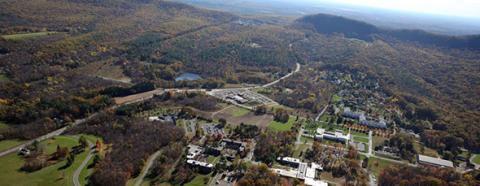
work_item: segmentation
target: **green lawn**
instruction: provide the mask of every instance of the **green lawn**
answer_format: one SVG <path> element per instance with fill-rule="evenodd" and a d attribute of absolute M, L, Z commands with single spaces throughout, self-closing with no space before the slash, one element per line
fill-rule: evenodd
<path fill-rule="evenodd" d="M 240 117 L 245 115 L 249 113 L 250 111 L 244 108 L 238 107 L 234 106 L 236 107 L 233 107 L 229 110 L 232 112 L 230 112 L 232 116 L 236 117 Z"/>
<path fill-rule="evenodd" d="M 4 140 L 0 141 L 0 151 L 6 150 L 17 146 L 23 143 L 25 141 L 19 140 Z"/>
<path fill-rule="evenodd" d="M 302 151 L 304 151 L 310 147 L 310 145 L 308 144 L 300 144 L 296 146 L 293 154 L 293 157 L 298 158 L 299 158 Z"/>
<path fill-rule="evenodd" d="M 4 81 L 8 81 L 9 79 L 6 75 L 2 74 L 0 74 L 0 82 Z"/>
<path fill-rule="evenodd" d="M 210 176 L 208 175 L 206 175 L 198 174 L 193 180 L 185 184 L 185 186 L 202 186 L 207 185 L 208 181 L 210 180 Z M 205 181 L 206 179 L 206 183 Z"/>
<path fill-rule="evenodd" d="M 473 162 L 477 164 L 480 164 L 480 154 L 475 154 L 475 157 L 473 158 Z"/>
<path fill-rule="evenodd" d="M 369 141 L 368 138 L 361 137 L 357 136 L 353 136 L 354 141 L 357 142 L 367 143 L 367 145 Z"/>
<path fill-rule="evenodd" d="M 67 168 L 62 170 L 60 167 L 64 166 L 67 160 L 65 160 L 49 166 L 37 171 L 30 173 L 19 171 L 24 162 L 23 159 L 15 154 L 10 154 L 0 158 L 0 179 L 0 185 L 23 185 L 27 186 L 34 185 L 73 185 L 73 173 L 78 166 L 83 162 L 87 155 L 87 151 L 83 152 L 83 153 L 76 155 L 73 164 Z M 56 149 L 57 145 L 70 148 L 78 144 L 78 140 L 73 136 L 58 136 L 53 139 L 40 142 L 40 147 L 43 148 L 45 153 L 53 153 Z M 80 177 L 80 182 L 85 184 L 85 179 L 92 171 L 84 169 Z M 91 136 L 86 138 L 90 140 Z"/>
<path fill-rule="evenodd" d="M 332 97 L 332 101 L 335 102 L 339 102 L 341 99 L 341 97 L 336 94 L 335 93 Z"/>
<path fill-rule="evenodd" d="M 379 159 L 372 157 L 369 158 L 368 166 L 369 170 L 370 170 L 378 177 L 382 170 L 394 164 L 390 162 L 385 160 Z"/>
<path fill-rule="evenodd" d="M 37 32 L 35 33 L 26 33 L 20 34 L 2 35 L 1 37 L 7 40 L 18 41 L 20 40 L 31 39 L 38 37 L 45 36 L 57 33 L 58 32 Z"/>
<path fill-rule="evenodd" d="M 208 156 L 207 161 L 208 163 L 216 165 L 215 164 L 220 160 L 220 156 L 217 157 L 213 156 Z"/>
<path fill-rule="evenodd" d="M 269 124 L 268 128 L 275 131 L 289 131 L 292 127 L 296 117 L 290 116 L 288 122 L 286 123 L 279 122 L 275 121 L 273 121 Z"/>

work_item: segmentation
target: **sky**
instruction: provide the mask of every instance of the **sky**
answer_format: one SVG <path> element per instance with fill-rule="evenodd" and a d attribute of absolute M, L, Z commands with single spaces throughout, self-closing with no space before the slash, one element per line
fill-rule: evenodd
<path fill-rule="evenodd" d="M 300 0 L 307 2 L 326 2 L 343 3 L 352 5 L 356 5 L 379 8 L 413 12 L 429 14 L 442 15 L 461 17 L 476 18 L 480 19 L 480 0 Z"/>

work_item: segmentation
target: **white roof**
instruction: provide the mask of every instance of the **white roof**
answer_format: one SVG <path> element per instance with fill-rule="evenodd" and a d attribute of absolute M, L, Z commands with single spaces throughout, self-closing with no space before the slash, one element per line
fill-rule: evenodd
<path fill-rule="evenodd" d="M 301 161 L 298 159 L 290 157 L 285 157 L 281 158 L 282 157 L 278 158 L 284 161 L 296 163 L 300 163 Z"/>
<path fill-rule="evenodd" d="M 273 172 L 279 175 L 287 177 L 296 178 L 297 178 L 297 172 L 296 170 L 292 170 L 276 169 L 272 169 Z"/>
<path fill-rule="evenodd" d="M 159 117 L 157 116 L 151 116 L 153 117 L 149 117 L 148 120 L 151 121 L 158 121 L 159 119 Z"/>
<path fill-rule="evenodd" d="M 306 169 L 305 178 L 315 178 L 316 174 L 316 169 L 314 168 L 308 168 Z"/>
<path fill-rule="evenodd" d="M 422 162 L 428 163 L 440 166 L 449 167 L 453 167 L 453 162 L 451 161 L 445 160 L 440 158 L 436 158 L 428 156 L 418 154 L 418 159 L 421 163 Z"/>
<path fill-rule="evenodd" d="M 187 160 L 187 162 L 188 164 L 197 165 L 201 166 L 206 167 L 212 168 L 213 166 L 214 165 L 204 162 L 202 162 L 194 160 Z"/>
<path fill-rule="evenodd" d="M 306 184 L 304 185 L 313 186 L 328 186 L 328 183 L 320 180 L 316 180 L 311 178 L 305 178 L 304 183 Z"/>

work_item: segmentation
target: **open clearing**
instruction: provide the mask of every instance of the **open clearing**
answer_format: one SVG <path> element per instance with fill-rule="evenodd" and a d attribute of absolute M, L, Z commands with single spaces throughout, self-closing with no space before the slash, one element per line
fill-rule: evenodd
<path fill-rule="evenodd" d="M 368 166 L 369 170 L 371 170 L 378 178 L 378 176 L 382 170 L 390 166 L 395 163 L 373 157 L 370 157 L 368 161 Z"/>
<path fill-rule="evenodd" d="M 9 149 L 16 146 L 20 145 L 25 142 L 21 140 L 3 140 L 1 141 L 0 142 L 0 151 L 8 150 Z"/>
<path fill-rule="evenodd" d="M 58 33 L 56 32 L 36 32 L 34 33 L 24 33 L 20 34 L 2 35 L 1 37 L 7 40 L 17 41 L 21 40 L 37 38 L 38 37 L 50 35 Z"/>
<path fill-rule="evenodd" d="M 480 154 L 476 154 L 474 156 L 476 157 L 473 158 L 473 162 L 477 164 L 480 164 Z"/>
<path fill-rule="evenodd" d="M 72 165 L 64 169 L 60 168 L 65 165 L 67 161 L 65 160 L 61 161 L 37 171 L 30 173 L 24 172 L 19 170 L 24 163 L 24 159 L 13 153 L 0 158 L 0 173 L 0 185 L 73 185 L 73 173 L 86 157 L 88 150 L 75 156 L 75 159 Z M 39 146 L 44 149 L 45 154 L 52 154 L 56 149 L 57 145 L 70 148 L 78 144 L 78 139 L 74 136 L 57 136 L 57 137 L 40 142 Z M 88 170 L 82 170 L 83 173 L 80 177 L 80 183 L 84 184 L 86 177 L 90 174 Z M 88 139 L 93 142 L 91 136 L 84 136 Z"/>
<path fill-rule="evenodd" d="M 255 125 L 261 128 L 265 129 L 273 120 L 273 116 L 268 114 L 260 115 L 256 115 L 248 110 L 234 106 L 217 113 L 214 117 L 214 119 L 218 119 L 222 118 L 226 120 L 229 124 L 231 124 L 235 126 L 239 125 L 242 123 L 246 124 Z"/>
<path fill-rule="evenodd" d="M 202 186 L 207 185 L 207 184 L 209 181 L 211 176 L 207 175 L 198 174 L 193 180 L 185 184 L 185 186 Z"/>
<path fill-rule="evenodd" d="M 285 123 L 274 121 L 271 122 L 268 127 L 270 129 L 281 132 L 282 131 L 288 131 L 292 128 L 293 124 L 295 121 L 295 117 L 290 116 L 288 121 Z"/>

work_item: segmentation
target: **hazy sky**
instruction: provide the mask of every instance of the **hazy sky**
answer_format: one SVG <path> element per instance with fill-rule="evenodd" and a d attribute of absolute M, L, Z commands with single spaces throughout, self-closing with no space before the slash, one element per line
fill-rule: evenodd
<path fill-rule="evenodd" d="M 435 14 L 444 15 L 465 17 L 476 18 L 480 18 L 480 0 L 301 0 L 299 1 L 318 2 L 330 2 L 343 3 L 355 5 L 359 5 L 372 7 L 407 11 L 418 12 L 430 14 Z"/>

